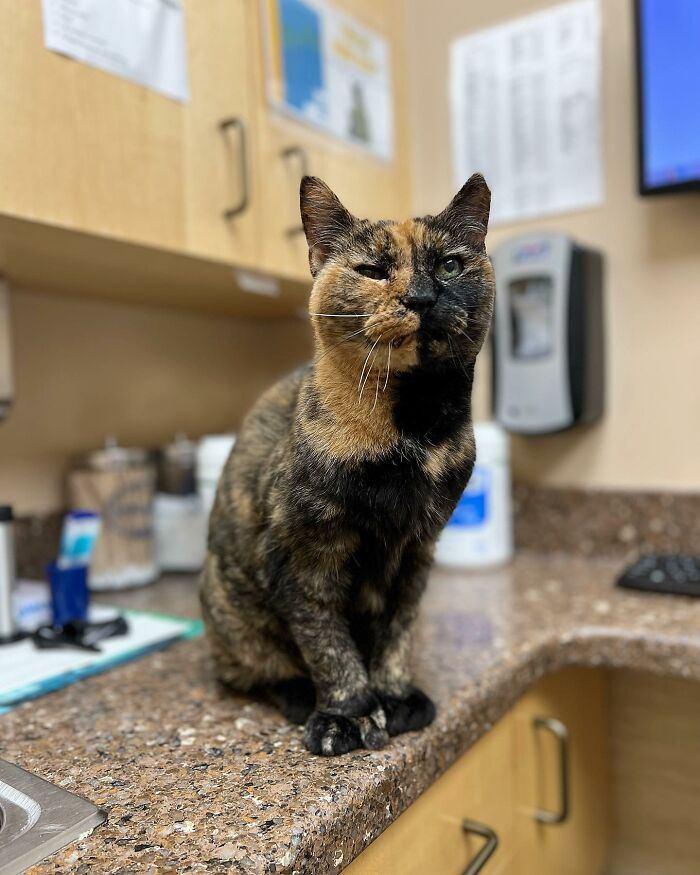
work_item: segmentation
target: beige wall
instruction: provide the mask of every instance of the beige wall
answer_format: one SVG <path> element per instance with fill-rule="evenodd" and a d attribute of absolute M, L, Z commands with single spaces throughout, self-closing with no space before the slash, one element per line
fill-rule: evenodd
<path fill-rule="evenodd" d="M 490 235 L 491 247 L 506 235 L 542 228 L 554 228 L 605 251 L 608 260 L 607 315 L 609 361 L 607 414 L 601 423 L 587 429 L 544 438 L 518 438 L 513 441 L 514 471 L 521 479 L 567 486 L 700 489 L 700 231 L 700 196 L 671 196 L 642 200 L 635 192 L 636 162 L 631 0 L 600 0 L 603 13 L 605 204 L 598 209 L 494 228 Z M 454 37 L 545 6 L 540 0 L 493 0 L 484 4 L 452 0 L 407 0 L 409 10 L 412 118 L 414 143 L 414 196 L 416 213 L 441 209 L 453 192 L 447 99 L 448 45 Z M 482 363 L 475 410 L 482 416 L 488 412 L 487 367 Z"/>
<path fill-rule="evenodd" d="M 641 200 L 635 193 L 634 116 L 630 0 L 602 0 L 604 23 L 604 112 L 606 199 L 603 208 L 493 229 L 491 245 L 506 235 L 540 227 L 561 229 L 605 251 L 608 259 L 607 312 L 609 344 L 608 410 L 603 422 L 587 429 L 545 438 L 513 439 L 514 470 L 519 478 L 555 485 L 604 487 L 700 489 L 700 392 L 697 387 L 700 365 L 700 198 L 687 196 Z M 0 501 L 12 501 L 20 512 L 48 510 L 61 504 L 63 472 L 71 453 L 97 445 L 111 432 L 124 443 L 157 445 L 180 429 L 194 436 L 235 426 L 261 389 L 308 354 L 308 327 L 301 321 L 255 322 L 19 292 L 13 293 L 17 402 L 8 420 L 0 423 Z M 416 213 L 441 209 L 453 193 L 447 101 L 448 44 L 455 36 L 543 6 L 538 0 L 493 0 L 488 4 L 466 3 L 462 0 L 406 0 L 410 35 L 408 56 L 414 151 L 413 186 Z M 488 368 L 485 356 L 479 370 L 475 409 L 480 417 L 488 414 Z"/>
<path fill-rule="evenodd" d="M 234 428 L 262 389 L 279 375 L 307 358 L 309 350 L 309 326 L 302 320 L 259 322 L 181 312 L 16 291 L 11 297 L 17 400 L 8 419 L 0 422 L 0 503 L 13 503 L 18 513 L 47 511 L 61 506 L 63 478 L 68 458 L 77 451 L 101 445 L 105 435 L 114 434 L 123 444 L 156 446 L 181 430 L 192 436 Z"/>

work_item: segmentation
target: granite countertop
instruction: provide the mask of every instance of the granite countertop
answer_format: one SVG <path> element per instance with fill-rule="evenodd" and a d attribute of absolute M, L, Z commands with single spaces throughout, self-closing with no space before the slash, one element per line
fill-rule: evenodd
<path fill-rule="evenodd" d="M 340 871 L 545 673 L 571 665 L 630 667 L 700 680 L 700 600 L 615 591 L 611 584 L 622 563 L 618 560 L 596 560 L 560 555 L 521 554 L 509 568 L 473 574 L 434 572 L 422 609 L 415 649 L 416 679 L 439 703 L 438 718 L 428 730 L 395 738 L 382 752 L 359 751 L 336 759 L 313 758 L 302 746 L 300 729 L 289 725 L 269 707 L 223 692 L 212 679 L 203 640 L 190 641 L 23 706 L 0 718 L 0 755 L 108 809 L 109 823 L 30 870 L 34 873 L 163 872 L 330 873 Z"/>

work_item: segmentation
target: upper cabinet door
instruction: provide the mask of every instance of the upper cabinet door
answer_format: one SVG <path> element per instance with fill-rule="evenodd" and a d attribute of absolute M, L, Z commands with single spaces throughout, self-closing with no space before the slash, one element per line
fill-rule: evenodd
<path fill-rule="evenodd" d="M 184 177 L 186 212 L 186 248 L 190 253 L 251 266 L 257 261 L 254 215 L 259 206 L 256 173 L 258 141 L 253 123 L 254 49 L 250 44 L 254 34 L 253 13 L 257 14 L 256 4 L 240 0 L 189 0 L 185 3 L 191 100 L 184 108 Z"/>
<path fill-rule="evenodd" d="M 404 219 L 408 217 L 411 201 L 409 179 L 406 101 L 406 80 L 404 60 L 404 7 L 401 0 L 386 0 L 380 4 L 373 0 L 338 0 L 337 7 L 352 15 L 359 21 L 383 36 L 389 44 L 393 103 L 393 156 L 389 159 L 378 158 L 344 141 L 328 139 L 326 165 L 327 181 L 345 204 L 356 215 L 372 219 Z"/>
<path fill-rule="evenodd" d="M 372 218 L 405 216 L 409 198 L 402 67 L 401 1 L 347 0 L 337 5 L 388 39 L 391 50 L 395 144 L 393 159 L 383 161 L 352 145 L 291 119 L 271 106 L 266 93 L 263 4 L 255 0 L 183 0 L 190 99 L 184 104 L 127 80 L 63 56 L 44 47 L 41 0 L 0 0 L 0 215 L 213 261 L 262 271 L 310 286 L 307 250 L 299 216 L 299 182 L 304 172 L 323 177 L 356 214 Z"/>
<path fill-rule="evenodd" d="M 405 130 L 405 115 L 402 109 L 403 83 L 399 73 L 404 45 L 400 1 L 390 0 L 381 4 L 364 0 L 349 0 L 332 4 L 387 38 L 391 52 L 394 126 L 394 154 L 392 160 L 382 160 L 355 146 L 293 119 L 270 104 L 267 95 L 265 56 L 265 9 L 276 1 L 270 0 L 256 8 L 257 34 L 256 94 L 260 143 L 259 184 L 260 199 L 259 236 L 262 253 L 261 265 L 265 270 L 295 279 L 309 280 L 307 249 L 299 218 L 299 182 L 304 171 L 323 178 L 336 192 L 350 210 L 359 216 L 373 218 L 401 218 L 406 216 L 410 201 Z"/>
<path fill-rule="evenodd" d="M 308 260 L 308 250 L 301 223 L 299 203 L 300 180 L 305 173 L 325 178 L 325 161 L 328 139 L 310 127 L 293 120 L 272 106 L 267 96 L 266 31 L 265 15 L 277 0 L 251 3 L 255 63 L 251 65 L 254 78 L 255 109 L 259 159 L 257 185 L 258 196 L 257 229 L 261 270 L 291 279 L 311 282 Z"/>
<path fill-rule="evenodd" d="M 288 278 L 311 282 L 308 258 L 308 249 L 300 217 L 300 181 L 304 174 L 326 178 L 326 146 L 321 136 L 305 129 L 302 125 L 266 115 L 259 127 L 261 176 L 260 181 L 259 237 L 262 269 Z"/>
<path fill-rule="evenodd" d="M 45 49 L 40 1 L 0 0 L 0 213 L 122 239 L 171 248 L 184 246 L 184 210 L 182 160 L 183 105 L 155 92 Z"/>

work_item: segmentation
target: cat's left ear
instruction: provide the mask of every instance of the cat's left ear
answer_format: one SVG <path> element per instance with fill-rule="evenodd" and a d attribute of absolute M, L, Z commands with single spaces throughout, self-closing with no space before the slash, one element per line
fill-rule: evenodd
<path fill-rule="evenodd" d="M 351 230 L 356 220 L 340 201 L 333 191 L 318 177 L 306 176 L 301 180 L 300 193 L 300 204 L 301 218 L 309 249 L 309 262 L 312 276 L 316 276 L 323 266 L 336 245 L 340 244 Z"/>
<path fill-rule="evenodd" d="M 445 209 L 441 212 L 437 218 L 452 234 L 465 240 L 468 245 L 477 250 L 483 250 L 488 226 L 491 196 L 490 190 L 482 174 L 476 172 L 467 181 Z"/>

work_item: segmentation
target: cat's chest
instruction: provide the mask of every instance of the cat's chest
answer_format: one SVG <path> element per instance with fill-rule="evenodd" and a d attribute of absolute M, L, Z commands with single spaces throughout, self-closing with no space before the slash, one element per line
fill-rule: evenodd
<path fill-rule="evenodd" d="M 340 472 L 336 484 L 336 496 L 342 505 L 348 522 L 353 526 L 389 537 L 393 533 L 400 537 L 411 536 L 420 537 L 444 524 L 469 477 L 470 465 L 457 465 L 438 480 L 431 475 L 424 453 L 404 446 L 387 457 L 354 465 Z"/>
<path fill-rule="evenodd" d="M 398 431 L 405 440 L 413 440 L 425 446 L 433 446 L 450 441 L 458 435 L 470 418 L 471 385 L 472 371 L 464 372 L 457 370 L 444 370 L 439 372 L 418 368 L 401 375 L 396 394 L 393 410 L 393 420 Z"/>

